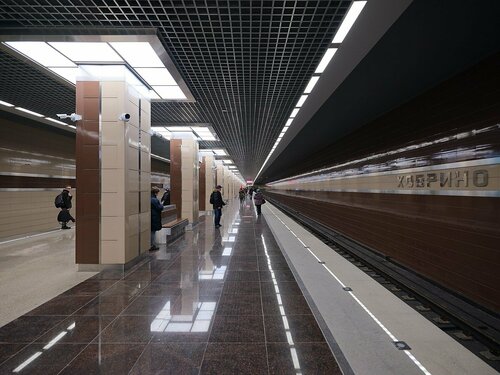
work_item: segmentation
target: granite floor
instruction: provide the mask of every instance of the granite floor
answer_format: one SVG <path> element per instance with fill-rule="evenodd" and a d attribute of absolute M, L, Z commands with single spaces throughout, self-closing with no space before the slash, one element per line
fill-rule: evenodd
<path fill-rule="evenodd" d="M 115 271 L 101 272 L 15 320 L 0 329 L 0 373 L 43 374 L 320 374 L 342 374 L 318 325 L 263 216 L 256 216 L 253 205 L 248 200 L 244 205 L 231 204 L 224 212 L 221 228 L 215 229 L 210 217 L 202 218 L 196 227 L 167 248 L 163 247 L 148 260 L 126 273 Z"/>

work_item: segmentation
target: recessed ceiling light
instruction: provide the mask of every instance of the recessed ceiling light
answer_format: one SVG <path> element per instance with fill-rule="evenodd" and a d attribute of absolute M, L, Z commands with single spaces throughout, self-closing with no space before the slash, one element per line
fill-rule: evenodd
<path fill-rule="evenodd" d="M 296 105 L 296 107 L 301 108 L 304 103 L 308 96 L 309 95 L 302 95 Z"/>
<path fill-rule="evenodd" d="M 344 39 L 348 33 L 361 12 L 365 5 L 366 5 L 367 1 L 354 1 L 348 11 L 332 42 L 333 43 L 342 43 Z"/>
<path fill-rule="evenodd" d="M 27 109 L 20 107 L 15 107 L 15 109 L 16 109 L 23 112 L 39 117 L 44 117 L 44 115 L 42 115 L 36 112 L 31 111 Z"/>
<path fill-rule="evenodd" d="M 112 49 L 108 43 L 102 42 L 50 42 L 49 44 L 70 59 L 74 61 L 85 62 L 123 62 L 123 59 Z"/>
<path fill-rule="evenodd" d="M 324 55 L 317 68 L 315 72 L 316 74 L 323 73 L 330 61 L 334 55 L 337 51 L 337 48 L 329 48 Z"/>
<path fill-rule="evenodd" d="M 305 95 L 306 94 L 312 93 L 311 92 L 319 79 L 319 76 L 312 76 L 305 90 L 304 91 Z"/>
<path fill-rule="evenodd" d="M 191 127 L 176 126 L 174 127 L 167 127 L 167 130 L 173 132 L 190 132 L 192 131 Z"/>
<path fill-rule="evenodd" d="M 52 71 L 56 74 L 62 77 L 68 81 L 74 84 L 76 84 L 76 80 L 78 73 L 79 69 L 71 67 L 67 68 L 55 68 L 49 67 L 48 69 Z"/>
<path fill-rule="evenodd" d="M 0 100 L 0 105 L 6 106 L 9 107 L 14 107 L 14 105 L 7 102 L 3 101 Z"/>
<path fill-rule="evenodd" d="M 36 62 L 46 67 L 77 67 L 74 63 L 56 50 L 44 42 L 24 42 L 6 42 L 5 44 L 25 55 Z"/>
<path fill-rule="evenodd" d="M 160 86 L 164 85 L 169 86 L 176 86 L 177 84 L 175 80 L 170 73 L 166 68 L 135 68 L 136 72 L 149 84 L 152 86 Z"/>
<path fill-rule="evenodd" d="M 187 99 L 183 92 L 182 91 L 179 86 L 152 86 L 152 87 L 158 94 L 162 99 Z"/>
<path fill-rule="evenodd" d="M 63 125 L 70 125 L 66 123 L 49 117 L 46 117 L 45 119 L 50 121 L 56 123 Z"/>
<path fill-rule="evenodd" d="M 149 42 L 112 42 L 111 45 L 127 62 L 131 66 L 135 68 L 144 67 L 165 67 L 152 47 Z"/>
<path fill-rule="evenodd" d="M 288 119 L 285 126 L 290 126 L 293 120 L 291 117 L 290 119 Z"/>
<path fill-rule="evenodd" d="M 228 154 L 222 149 L 213 149 L 213 151 L 216 155 L 221 156 L 225 156 Z"/>
<path fill-rule="evenodd" d="M 297 113 L 299 112 L 299 108 L 295 108 L 292 112 L 290 116 L 292 118 L 296 117 Z"/>

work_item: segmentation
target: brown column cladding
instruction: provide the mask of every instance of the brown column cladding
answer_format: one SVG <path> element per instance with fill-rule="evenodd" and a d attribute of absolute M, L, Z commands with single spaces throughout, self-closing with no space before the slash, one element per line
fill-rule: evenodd
<path fill-rule="evenodd" d="M 206 210 L 206 206 L 205 202 L 206 198 L 206 169 L 205 171 L 206 166 L 205 157 L 203 157 L 200 165 L 199 174 L 199 209 L 200 211 L 204 211 Z"/>
<path fill-rule="evenodd" d="M 76 113 L 82 114 L 82 120 L 77 122 L 76 145 L 76 167 L 78 202 L 76 216 L 78 220 L 76 228 L 76 264 L 99 264 L 100 212 L 100 174 L 99 151 L 100 147 L 99 140 L 99 114 L 100 110 L 99 99 L 100 86 L 98 82 L 77 82 L 76 89 Z"/>
<path fill-rule="evenodd" d="M 182 139 L 172 139 L 170 142 L 170 164 L 171 186 L 171 203 L 176 205 L 177 218 L 181 218 L 182 206 L 182 174 L 181 169 L 182 165 L 181 152 Z"/>

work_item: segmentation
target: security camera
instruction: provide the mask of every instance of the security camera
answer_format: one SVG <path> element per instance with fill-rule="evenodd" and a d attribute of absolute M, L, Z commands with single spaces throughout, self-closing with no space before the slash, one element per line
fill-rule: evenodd
<path fill-rule="evenodd" d="M 57 116 L 61 119 L 65 119 L 69 118 L 71 121 L 75 122 L 81 120 L 82 120 L 82 116 L 75 113 L 70 114 L 72 115 L 64 114 L 57 114 Z"/>
<path fill-rule="evenodd" d="M 129 122 L 130 121 L 130 117 L 131 117 L 129 113 L 123 113 L 119 116 L 119 120 L 126 122 Z"/>

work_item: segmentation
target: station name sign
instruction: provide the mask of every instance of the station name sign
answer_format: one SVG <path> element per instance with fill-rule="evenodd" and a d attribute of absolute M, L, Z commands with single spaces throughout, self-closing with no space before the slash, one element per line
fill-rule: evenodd
<path fill-rule="evenodd" d="M 397 176 L 398 188 L 422 188 L 435 189 L 458 188 L 469 188 L 473 187 L 478 188 L 487 187 L 489 180 L 488 169 L 464 169 L 462 170 L 458 170 L 422 173 L 415 173 L 400 175 Z"/>

